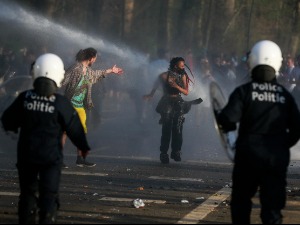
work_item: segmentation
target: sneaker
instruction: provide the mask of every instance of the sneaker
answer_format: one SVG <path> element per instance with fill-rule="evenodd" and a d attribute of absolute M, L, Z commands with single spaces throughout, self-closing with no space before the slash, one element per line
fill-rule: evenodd
<path fill-rule="evenodd" d="M 63 161 L 62 166 L 63 169 L 68 169 L 69 168 Z"/>
<path fill-rule="evenodd" d="M 174 161 L 179 161 L 177 162 L 181 161 L 181 152 L 179 151 L 175 152 L 172 152 L 171 155 L 171 159 L 174 159 Z"/>
<path fill-rule="evenodd" d="M 85 159 L 82 157 L 78 156 L 76 161 L 76 165 L 79 167 L 93 167 L 97 165 L 94 163 L 89 162 Z"/>
<path fill-rule="evenodd" d="M 168 164 L 169 162 L 169 155 L 166 153 L 161 153 L 160 156 L 160 160 L 162 164 Z"/>

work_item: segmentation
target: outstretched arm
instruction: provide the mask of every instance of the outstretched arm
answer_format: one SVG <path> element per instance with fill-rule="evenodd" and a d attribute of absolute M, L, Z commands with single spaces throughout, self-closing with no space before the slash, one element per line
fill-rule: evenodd
<path fill-rule="evenodd" d="M 119 75 L 122 75 L 123 73 L 123 69 L 118 67 L 115 65 L 111 68 L 106 70 L 105 71 L 106 74 L 111 74 L 111 73 Z"/>
<path fill-rule="evenodd" d="M 160 75 L 155 82 L 153 87 L 150 93 L 150 94 L 145 95 L 142 97 L 146 100 L 147 100 L 151 99 L 154 95 L 160 84 Z"/>
<path fill-rule="evenodd" d="M 122 75 L 123 73 L 123 69 L 118 67 L 115 64 L 112 68 L 104 70 L 91 70 L 92 76 L 93 74 L 92 83 L 95 83 L 99 81 L 104 78 L 105 78 L 105 76 L 109 74 L 113 74 Z"/>

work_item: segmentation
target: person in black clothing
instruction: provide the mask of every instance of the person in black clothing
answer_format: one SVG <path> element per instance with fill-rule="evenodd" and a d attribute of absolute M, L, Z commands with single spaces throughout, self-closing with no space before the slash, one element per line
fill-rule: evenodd
<path fill-rule="evenodd" d="M 160 84 L 162 84 L 164 94 L 157 105 L 156 110 L 161 115 L 160 124 L 162 124 L 162 132 L 160 150 L 160 159 L 163 164 L 169 163 L 169 158 L 168 151 L 171 139 L 172 138 L 171 149 L 172 147 L 171 158 L 177 161 L 181 161 L 181 149 L 183 141 L 182 133 L 184 120 L 184 115 L 190 109 L 186 109 L 181 94 L 188 95 L 189 93 L 188 84 L 190 80 L 185 70 L 185 60 L 181 57 L 176 57 L 171 59 L 168 71 L 160 74 L 150 94 L 144 96 L 145 100 L 152 98 Z"/>
<path fill-rule="evenodd" d="M 299 109 L 300 109 L 300 80 L 297 80 L 296 83 L 296 85 L 291 92 L 291 93 L 295 99 L 296 102 Z"/>
<path fill-rule="evenodd" d="M 49 53 L 39 56 L 33 66 L 34 88 L 21 93 L 16 99 L 4 112 L 1 118 L 2 123 L 5 131 L 12 131 L 16 133 L 20 132 L 19 137 L 17 151 L 17 165 L 19 176 L 20 193 L 18 209 L 19 223 L 24 224 L 35 223 L 36 214 L 39 213 L 39 223 L 55 223 L 57 211 L 59 207 L 59 186 L 61 174 L 61 168 L 63 160 L 62 145 L 62 136 L 65 131 L 76 147 L 82 149 L 85 157 L 90 149 L 81 123 L 78 115 L 68 99 L 61 95 L 55 93 L 61 82 L 64 77 L 64 66 L 62 60 L 56 55 Z"/>
<path fill-rule="evenodd" d="M 251 50 L 248 60 L 252 81 L 237 87 L 230 96 L 227 104 L 222 110 L 218 117 L 218 121 L 222 130 L 225 132 L 235 129 L 237 123 L 239 123 L 239 128 L 238 137 L 236 143 L 236 151 L 232 176 L 231 214 L 233 224 L 249 224 L 250 220 L 252 205 L 252 200 L 258 189 L 260 194 L 261 211 L 260 216 L 263 224 L 278 224 L 283 222 L 281 211 L 285 206 L 286 200 L 286 187 L 287 183 L 286 176 L 290 158 L 290 148 L 297 143 L 300 137 L 300 114 L 294 99 L 290 93 L 281 85 L 275 80 L 282 63 L 282 54 L 278 44 L 268 40 L 264 40 L 256 43 Z"/>

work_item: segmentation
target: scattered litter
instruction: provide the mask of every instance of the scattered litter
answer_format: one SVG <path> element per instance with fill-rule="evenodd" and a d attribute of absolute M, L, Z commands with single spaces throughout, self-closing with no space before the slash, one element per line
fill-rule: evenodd
<path fill-rule="evenodd" d="M 228 201 L 224 201 L 222 202 L 225 206 L 229 206 Z"/>
<path fill-rule="evenodd" d="M 188 200 L 181 200 L 181 203 L 186 204 L 190 203 L 189 202 Z"/>
<path fill-rule="evenodd" d="M 99 194 L 98 193 L 94 193 L 93 196 L 98 196 Z"/>
<path fill-rule="evenodd" d="M 133 206 L 136 208 L 141 208 L 145 207 L 145 205 L 143 201 L 144 200 L 137 198 L 139 199 L 135 199 L 133 202 Z"/>
<path fill-rule="evenodd" d="M 226 188 L 232 188 L 232 182 L 229 183 L 224 186 Z"/>
<path fill-rule="evenodd" d="M 206 198 L 202 197 L 197 197 L 196 200 L 204 200 Z"/>

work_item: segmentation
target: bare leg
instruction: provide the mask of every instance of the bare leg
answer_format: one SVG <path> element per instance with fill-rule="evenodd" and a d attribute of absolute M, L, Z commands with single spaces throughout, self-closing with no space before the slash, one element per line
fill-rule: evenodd
<path fill-rule="evenodd" d="M 66 132 L 64 132 L 62 136 L 61 142 L 62 146 L 62 150 L 63 150 L 66 142 L 67 136 Z M 68 167 L 63 161 L 62 166 L 62 168 L 68 168 Z"/>
<path fill-rule="evenodd" d="M 63 148 L 66 142 L 67 136 L 66 132 L 64 132 L 62 138 L 62 144 Z"/>

